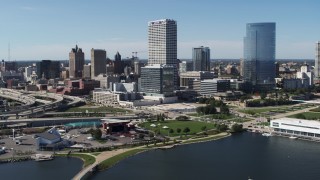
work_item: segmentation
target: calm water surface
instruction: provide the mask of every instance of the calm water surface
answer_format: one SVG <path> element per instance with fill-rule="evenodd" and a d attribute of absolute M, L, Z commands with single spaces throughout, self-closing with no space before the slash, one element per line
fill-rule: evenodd
<path fill-rule="evenodd" d="M 250 177 L 255 180 L 320 180 L 320 143 L 297 140 L 293 140 L 281 137 L 264 137 L 259 134 L 247 133 L 243 133 L 215 141 L 187 145 L 168 150 L 155 150 L 136 155 L 123 161 L 107 171 L 97 173 L 92 179 L 97 180 L 112 179 L 123 180 L 121 179 L 140 180 L 176 180 L 180 179 L 187 180 L 192 180 L 196 179 L 201 180 L 211 179 L 224 180 L 246 180 Z"/>
<path fill-rule="evenodd" d="M 14 163 L 10 163 L 0 164 L 0 179 L 3 180 L 70 180 L 76 174 L 81 170 L 83 164 L 81 160 L 77 158 L 67 158 L 57 157 L 52 161 L 42 161 L 44 162 L 27 161 Z"/>

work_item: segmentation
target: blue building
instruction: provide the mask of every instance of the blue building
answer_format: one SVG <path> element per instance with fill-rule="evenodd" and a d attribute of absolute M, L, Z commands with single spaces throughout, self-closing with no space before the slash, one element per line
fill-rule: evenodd
<path fill-rule="evenodd" d="M 246 37 L 244 37 L 244 55 L 243 74 L 243 78 L 245 82 L 252 85 L 252 91 L 267 91 L 272 89 L 275 85 L 275 81 L 274 79 L 276 75 L 275 62 L 275 53 L 276 29 L 276 23 L 248 23 L 246 26 Z"/>

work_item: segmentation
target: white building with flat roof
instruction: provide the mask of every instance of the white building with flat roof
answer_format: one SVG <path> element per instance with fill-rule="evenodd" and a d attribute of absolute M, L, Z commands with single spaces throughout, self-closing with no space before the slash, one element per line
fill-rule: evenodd
<path fill-rule="evenodd" d="M 292 136 L 304 139 L 319 140 L 320 140 L 320 123 L 319 121 L 311 120 L 307 120 L 292 118 L 281 118 L 279 119 L 271 120 L 270 125 L 270 126 L 273 130 L 273 133 L 276 134 L 287 136 Z"/>

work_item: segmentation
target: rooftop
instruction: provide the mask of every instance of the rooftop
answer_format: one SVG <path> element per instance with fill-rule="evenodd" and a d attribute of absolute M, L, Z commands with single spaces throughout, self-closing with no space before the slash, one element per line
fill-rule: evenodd
<path fill-rule="evenodd" d="M 273 122 L 285 123 L 292 124 L 297 124 L 301 125 L 302 124 L 308 126 L 313 126 L 311 127 L 317 126 L 315 127 L 320 127 L 320 121 L 312 120 L 308 120 L 293 118 L 279 118 L 281 119 L 270 120 Z"/>

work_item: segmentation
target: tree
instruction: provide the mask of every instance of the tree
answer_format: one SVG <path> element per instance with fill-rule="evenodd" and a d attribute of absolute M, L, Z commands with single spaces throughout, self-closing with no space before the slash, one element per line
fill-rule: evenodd
<path fill-rule="evenodd" d="M 222 105 L 221 107 L 220 105 L 220 113 L 223 114 L 229 114 L 229 109 L 226 105 Z"/>
<path fill-rule="evenodd" d="M 181 133 L 181 129 L 179 127 L 178 129 L 177 127 L 176 132 L 180 134 Z"/>
<path fill-rule="evenodd" d="M 217 130 L 221 132 L 225 132 L 228 128 L 228 126 L 224 124 L 217 124 L 216 129 L 217 127 Z"/>
<path fill-rule="evenodd" d="M 175 120 L 181 121 L 185 121 L 189 120 L 189 117 L 185 116 L 179 116 L 175 118 L 177 119 Z"/>
<path fill-rule="evenodd" d="M 175 132 L 174 131 L 173 129 L 169 129 L 169 133 L 171 134 Z"/>
<path fill-rule="evenodd" d="M 187 136 L 187 133 L 191 131 L 190 130 L 188 127 L 185 127 L 183 131 Z"/>
<path fill-rule="evenodd" d="M 205 107 L 201 106 L 196 108 L 196 112 L 199 114 L 203 113 L 204 109 L 204 108 Z"/>
<path fill-rule="evenodd" d="M 93 137 L 98 140 L 101 139 L 102 133 L 102 131 L 100 129 L 96 129 L 91 131 L 92 137 Z"/>
<path fill-rule="evenodd" d="M 201 129 L 203 131 L 204 131 L 208 128 L 206 126 L 202 126 Z"/>
<path fill-rule="evenodd" d="M 160 121 L 164 121 L 165 120 L 163 114 L 160 114 Z"/>
<path fill-rule="evenodd" d="M 236 124 L 238 123 L 234 124 L 233 124 L 231 128 L 231 131 L 234 132 L 242 132 L 243 130 L 243 125 L 241 124 Z"/>
<path fill-rule="evenodd" d="M 260 97 L 263 101 L 267 96 L 267 94 L 263 92 L 261 94 L 260 92 Z"/>

